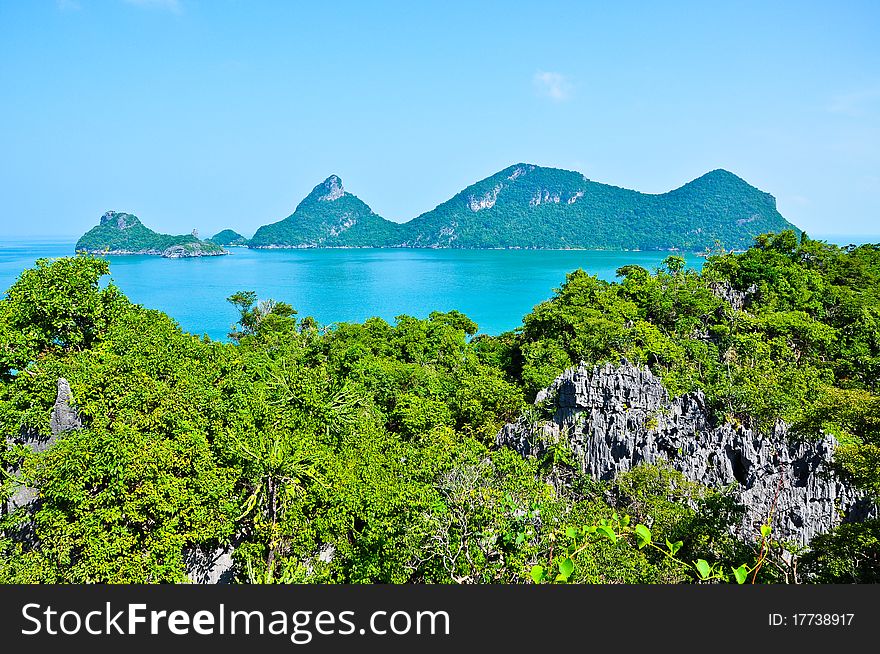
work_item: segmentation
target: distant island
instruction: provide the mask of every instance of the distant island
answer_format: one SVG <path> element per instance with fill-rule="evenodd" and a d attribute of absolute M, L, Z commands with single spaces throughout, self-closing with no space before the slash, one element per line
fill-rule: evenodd
<path fill-rule="evenodd" d="M 591 181 L 580 173 L 520 163 L 507 168 L 468 187 L 434 209 L 402 224 L 383 219 L 358 197 L 344 190 L 342 180 L 334 174 L 317 186 L 286 219 L 260 228 L 247 244 L 253 248 L 388 247 L 487 249 L 492 248 L 649 250 L 683 250 L 698 251 L 716 246 L 716 242 L 729 249 L 746 250 L 758 234 L 796 228 L 778 213 L 774 196 L 757 189 L 730 172 L 717 169 L 675 190 L 655 196 Z"/>
<path fill-rule="evenodd" d="M 76 247 L 78 251 L 113 254 L 157 254 L 171 258 L 228 254 L 224 247 L 245 246 L 256 249 L 389 247 L 404 248 L 513 249 L 672 250 L 701 251 L 718 246 L 731 250 L 746 250 L 758 234 L 798 229 L 779 214 L 774 197 L 754 187 L 732 173 L 718 168 L 666 194 L 648 194 L 591 181 L 580 173 L 522 163 L 507 168 L 462 190 L 449 200 L 407 222 L 399 224 L 379 216 L 365 202 L 344 189 L 341 177 L 331 175 L 302 200 L 290 216 L 259 228 L 250 240 L 228 228 L 204 242 L 192 236 L 168 236 L 151 231 L 130 213 L 107 212 L 98 225 L 82 237 Z"/>
<path fill-rule="evenodd" d="M 183 258 L 225 255 L 229 253 L 220 245 L 209 241 L 200 240 L 195 234 L 174 236 L 158 233 L 144 226 L 136 215 L 113 211 L 108 211 L 101 218 L 99 223 L 80 238 L 75 247 L 75 251 L 93 254 L 126 255 L 159 255 L 166 258 Z"/>
<path fill-rule="evenodd" d="M 208 241 L 215 244 L 226 247 L 239 247 L 247 245 L 248 241 L 244 236 L 230 229 L 225 229 L 211 237 Z"/>

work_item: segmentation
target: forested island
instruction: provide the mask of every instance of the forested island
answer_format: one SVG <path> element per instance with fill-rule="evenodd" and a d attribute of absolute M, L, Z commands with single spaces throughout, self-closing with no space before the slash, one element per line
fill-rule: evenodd
<path fill-rule="evenodd" d="M 0 526 L 0 582 L 484 583 L 880 582 L 880 524 L 876 507 L 880 472 L 880 245 L 838 247 L 789 231 L 759 236 L 745 253 L 715 252 L 698 273 L 672 254 L 657 271 L 624 265 L 613 284 L 576 270 L 512 332 L 489 337 L 459 311 L 324 327 L 285 303 L 244 290 L 229 298 L 240 314 L 227 343 L 184 333 L 169 316 L 130 302 L 113 284 L 101 284 L 108 260 L 86 256 L 38 261 L 0 299 L 0 419 L 5 435 Z"/>
<path fill-rule="evenodd" d="M 239 247 L 247 245 L 247 239 L 242 235 L 230 229 L 225 229 L 211 237 L 209 241 L 218 245 L 226 247 Z"/>
<path fill-rule="evenodd" d="M 183 258 L 224 255 L 228 253 L 221 245 L 210 241 L 202 241 L 195 234 L 175 236 L 158 233 L 144 226 L 136 215 L 121 212 L 108 211 L 101 218 L 99 223 L 80 238 L 75 246 L 76 252 L 106 255 L 132 255 L 136 254 L 157 255 L 167 258 Z"/>
<path fill-rule="evenodd" d="M 647 194 L 595 182 L 576 172 L 518 163 L 472 185 L 439 206 L 402 224 L 378 216 L 363 200 L 344 189 L 341 178 L 333 174 L 315 187 L 288 218 L 260 227 L 250 240 L 227 228 L 207 242 L 183 245 L 204 254 L 217 253 L 208 246 L 246 246 L 260 249 L 283 248 L 382 247 L 412 248 L 662 250 L 699 252 L 718 246 L 736 250 L 746 249 L 758 234 L 798 229 L 779 215 L 773 195 L 760 191 L 729 171 L 715 170 L 675 190 L 661 194 Z M 124 253 L 132 249 L 128 242 L 137 233 L 129 229 L 111 230 L 103 223 L 85 235 L 76 248 L 94 252 Z M 166 240 L 174 237 L 138 234 L 138 247 L 158 252 Z"/>
<path fill-rule="evenodd" d="M 395 223 L 378 216 L 362 200 L 344 190 L 341 179 L 334 175 L 321 184 L 284 220 L 260 228 L 249 242 L 250 247 L 406 247 L 478 249 L 493 248 L 645 250 L 677 250 L 700 251 L 717 245 L 739 250 L 747 248 L 757 234 L 795 228 L 777 212 L 774 198 L 725 170 L 715 170 L 669 193 L 651 195 L 591 181 L 580 173 L 520 163 L 507 168 L 464 189 L 434 209 L 404 223 Z"/>

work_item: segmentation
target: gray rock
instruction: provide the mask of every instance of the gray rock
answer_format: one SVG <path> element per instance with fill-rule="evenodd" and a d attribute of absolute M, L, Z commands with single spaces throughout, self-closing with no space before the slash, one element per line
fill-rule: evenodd
<path fill-rule="evenodd" d="M 15 444 L 22 445 L 36 452 L 42 452 L 48 449 L 55 441 L 58 435 L 68 431 L 82 429 L 82 422 L 73 404 L 72 394 L 68 381 L 60 377 L 57 382 L 56 399 L 50 417 L 50 429 L 51 435 L 47 436 L 34 431 L 24 431 L 17 437 L 8 440 Z M 38 498 L 39 494 L 38 490 L 21 484 L 13 492 L 6 504 L 6 509 L 8 513 L 33 504 Z M 7 471 L 14 477 L 21 472 L 18 468 Z"/>
<path fill-rule="evenodd" d="M 233 549 L 229 547 L 219 547 L 209 553 L 197 547 L 185 552 L 185 561 L 187 576 L 196 584 L 222 584 L 231 583 L 234 570 L 234 562 L 232 556 Z"/>
<path fill-rule="evenodd" d="M 554 413 L 550 420 L 530 420 L 526 417 L 505 426 L 497 436 L 498 443 L 516 449 L 522 456 L 540 456 L 551 443 L 563 441 L 574 456 L 580 472 L 605 481 L 642 463 L 650 464 L 665 460 L 690 479 L 715 489 L 735 485 L 739 501 L 746 507 L 746 515 L 736 530 L 743 539 L 754 540 L 761 524 L 770 517 L 775 538 L 806 545 L 813 536 L 833 528 L 844 519 L 859 520 L 876 511 L 871 502 L 837 476 L 831 466 L 836 443 L 830 435 L 818 441 L 800 441 L 789 437 L 787 425 L 778 422 L 771 434 L 762 435 L 742 425 L 726 422 L 714 425 L 702 391 L 671 399 L 660 381 L 647 369 L 624 363 L 618 366 L 608 364 L 589 369 L 584 364 L 566 371 L 536 397 L 536 404 Z"/>
<path fill-rule="evenodd" d="M 57 390 L 56 399 L 50 419 L 50 429 L 53 436 L 67 431 L 82 429 L 82 422 L 75 408 L 72 403 L 72 394 L 68 381 L 63 378 L 59 378 L 57 382 Z"/>
<path fill-rule="evenodd" d="M 738 290 L 733 288 L 729 282 L 724 281 L 718 282 L 710 282 L 709 287 L 715 296 L 729 303 L 734 310 L 741 311 L 745 309 L 757 292 L 757 286 L 753 284 L 743 291 Z"/>
<path fill-rule="evenodd" d="M 160 253 L 163 258 L 173 259 L 186 258 L 193 258 L 215 256 L 221 256 L 229 254 L 225 249 L 218 249 L 211 246 L 207 247 L 202 243 L 199 242 L 195 243 L 189 243 L 185 245 L 174 245 L 167 248 Z M 157 253 L 152 251 L 149 254 Z"/>
<path fill-rule="evenodd" d="M 111 224 L 120 230 L 129 229 L 137 224 L 135 217 L 125 213 L 109 210 L 100 219 L 100 225 L 106 225 Z"/>

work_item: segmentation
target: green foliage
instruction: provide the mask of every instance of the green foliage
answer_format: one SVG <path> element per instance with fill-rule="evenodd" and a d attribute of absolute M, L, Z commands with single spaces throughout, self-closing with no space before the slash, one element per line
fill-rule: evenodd
<path fill-rule="evenodd" d="M 289 304 L 272 300 L 265 300 L 258 303 L 256 293 L 252 291 L 241 291 L 232 295 L 226 300 L 239 310 L 239 322 L 232 329 L 228 335 L 233 341 L 240 342 L 243 338 L 256 335 L 261 332 L 265 334 L 272 331 L 282 331 L 295 325 L 290 320 L 297 313 Z"/>
<path fill-rule="evenodd" d="M 293 214 L 278 222 L 260 227 L 248 243 L 249 247 L 377 247 L 394 245 L 401 226 L 377 215 L 363 202 L 353 194 L 342 192 L 342 182 L 338 177 L 332 176 L 316 187 L 296 208 Z"/>
<path fill-rule="evenodd" d="M 104 289 L 99 288 L 99 279 L 109 271 L 106 261 L 84 257 L 55 260 L 43 259 L 37 261 L 35 268 L 24 271 L 17 282 L 8 290 L 0 309 L 0 379 L 8 380 L 12 373 L 26 369 L 42 356 L 86 349 L 92 347 L 128 303 L 112 284 Z"/>
<path fill-rule="evenodd" d="M 577 172 L 517 164 L 470 186 L 437 207 L 401 225 L 381 218 L 353 194 L 341 192 L 341 180 L 334 176 L 317 186 L 286 220 L 261 227 L 249 243 L 253 247 L 401 247 L 603 249 L 679 250 L 700 251 L 720 244 L 728 248 L 746 249 L 757 234 L 794 228 L 777 211 L 773 197 L 758 190 L 727 171 L 715 170 L 667 194 L 650 195 L 589 181 Z"/>
<path fill-rule="evenodd" d="M 584 552 L 595 546 L 597 538 L 600 542 L 608 541 L 612 546 L 629 547 L 635 543 L 636 551 L 646 550 L 682 573 L 689 574 L 701 582 L 733 582 L 744 585 L 751 573 L 753 584 L 762 566 L 765 555 L 765 546 L 770 532 L 762 529 L 761 546 L 757 560 L 751 565 L 744 563 L 736 567 L 730 566 L 730 575 L 721 564 L 712 564 L 701 558 L 689 563 L 676 556 L 682 545 L 681 541 L 672 544 L 667 538 L 664 545 L 654 542 L 651 530 L 641 522 L 633 526 L 629 515 L 620 516 L 615 512 L 610 519 L 600 519 L 597 523 L 584 527 L 567 527 L 565 531 L 565 547 L 555 560 L 558 571 L 555 577 L 550 577 L 544 565 L 533 565 L 529 574 L 534 584 L 549 581 L 566 584 L 571 580 L 578 568 L 577 564 Z"/>
<path fill-rule="evenodd" d="M 237 246 L 244 246 L 248 244 L 248 240 L 240 234 L 230 229 L 225 229 L 210 238 L 209 241 L 220 246 L 232 247 Z"/>
<path fill-rule="evenodd" d="M 579 476 L 565 447 L 551 444 L 544 460 L 527 460 L 495 443 L 499 428 L 522 415 L 545 420 L 552 407 L 526 403 L 566 367 L 626 359 L 650 366 L 673 394 L 703 388 L 718 418 L 768 429 L 780 418 L 790 423 L 799 439 L 832 433 L 841 441 L 835 464 L 871 494 L 880 491 L 880 334 L 880 247 L 839 248 L 789 234 L 761 237 L 747 253 L 715 253 L 698 274 L 673 255 L 654 273 L 632 265 L 619 269 L 620 282 L 610 284 L 575 270 L 551 298 L 525 317 L 521 331 L 476 338 L 477 325 L 458 311 L 323 327 L 283 302 L 260 301 L 252 291 L 230 296 L 240 315 L 227 344 L 186 335 L 167 316 L 129 303 L 113 285 L 101 285 L 107 261 L 85 257 L 36 262 L 0 300 L 0 426 L 5 434 L 47 438 L 58 377 L 68 379 L 84 429 L 64 434 L 44 452 L 34 452 L 8 439 L 0 460 L 4 498 L 23 484 L 40 490 L 40 503 L 0 515 L 0 582 L 186 582 L 189 555 L 234 545 L 236 580 L 253 583 L 328 582 L 355 583 L 572 583 L 775 582 L 793 579 L 766 524 L 747 544 L 730 534 L 743 512 L 724 489 L 706 490 L 666 466 L 639 466 L 607 483 Z M 808 581 L 877 581 L 877 521 L 846 525 L 815 539 L 801 569 Z M 658 413 L 644 427 L 661 429 L 664 417 Z"/>
<path fill-rule="evenodd" d="M 792 228 L 777 211 L 772 197 L 750 186 L 736 176 L 721 170 L 714 171 L 676 190 L 660 195 L 648 195 L 591 181 L 576 172 L 518 164 L 468 187 L 448 201 L 402 226 L 404 242 L 414 246 L 469 248 L 506 247 L 531 248 L 639 249 L 643 250 L 672 249 L 700 251 L 719 241 L 729 248 L 746 249 L 758 233 Z"/>
<path fill-rule="evenodd" d="M 844 524 L 831 532 L 815 537 L 811 543 L 812 550 L 804 557 L 803 567 L 816 583 L 880 583 L 880 520 L 875 519 L 860 523 Z"/>
<path fill-rule="evenodd" d="M 634 265 L 620 269 L 621 283 L 608 284 L 579 271 L 570 274 L 554 296 L 525 317 L 517 352 L 510 354 L 511 371 L 531 396 L 567 367 L 583 361 L 589 365 L 623 358 L 652 367 L 673 394 L 703 388 L 719 416 L 767 430 L 780 418 L 793 424 L 803 433 L 848 434 L 853 445 L 848 465 L 866 486 L 876 459 L 877 431 L 877 374 L 880 363 L 880 252 L 872 246 L 842 248 L 806 239 L 798 241 L 793 232 L 759 238 L 755 247 L 742 254 L 719 254 L 709 258 L 702 273 L 684 269 L 676 258 L 669 258 L 654 275 Z M 734 307 L 727 298 L 738 295 L 741 299 Z"/>
<path fill-rule="evenodd" d="M 181 246 L 187 251 L 198 251 L 205 254 L 217 254 L 225 252 L 219 244 L 209 241 L 200 241 L 195 235 L 186 235 L 174 236 L 158 233 L 144 226 L 137 217 L 131 214 L 116 212 L 107 212 L 101 219 L 99 224 L 91 229 L 79 239 L 75 247 L 76 252 L 83 252 L 95 254 L 112 253 L 116 252 L 130 254 L 140 253 L 151 254 L 161 254 L 171 246 Z"/>

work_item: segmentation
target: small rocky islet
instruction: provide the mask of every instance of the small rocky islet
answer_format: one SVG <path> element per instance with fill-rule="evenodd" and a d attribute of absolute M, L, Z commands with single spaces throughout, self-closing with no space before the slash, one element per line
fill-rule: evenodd
<path fill-rule="evenodd" d="M 143 225 L 137 216 L 127 213 L 108 210 L 101 218 L 99 223 L 79 239 L 75 247 L 75 251 L 98 255 L 156 255 L 171 259 L 224 255 L 229 254 L 223 247 L 213 242 L 200 240 L 194 230 L 192 234 L 175 236 L 157 233 Z"/>

